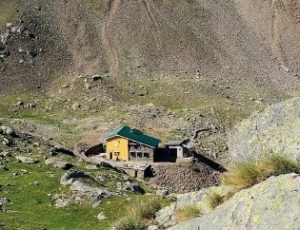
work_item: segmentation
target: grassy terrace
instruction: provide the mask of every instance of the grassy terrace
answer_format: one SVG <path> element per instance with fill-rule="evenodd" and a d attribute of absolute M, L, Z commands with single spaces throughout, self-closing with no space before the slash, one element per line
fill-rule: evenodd
<path fill-rule="evenodd" d="M 182 112 L 188 109 L 191 113 L 200 111 L 206 114 L 210 114 L 214 118 L 229 126 L 231 126 L 242 119 L 249 116 L 254 111 L 264 109 L 264 104 L 257 104 L 249 99 L 253 93 L 259 91 L 259 90 L 256 86 L 249 82 L 248 90 L 234 89 L 232 85 L 215 85 L 209 80 L 203 80 L 185 76 L 181 78 L 177 78 L 174 76 L 164 76 L 156 79 L 139 78 L 127 80 L 117 83 L 116 88 L 118 89 L 112 92 L 114 98 L 121 102 L 139 104 L 144 105 L 149 103 L 170 109 L 175 112 L 183 115 L 187 112 Z M 237 94 L 240 97 L 236 98 Z M 139 96 L 143 94 L 146 96 Z"/>

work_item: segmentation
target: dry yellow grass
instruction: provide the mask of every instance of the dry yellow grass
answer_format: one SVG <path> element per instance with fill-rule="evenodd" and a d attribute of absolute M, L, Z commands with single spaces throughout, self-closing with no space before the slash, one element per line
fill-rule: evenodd
<path fill-rule="evenodd" d="M 282 174 L 290 173 L 294 172 L 299 173 L 300 171 L 300 166 L 296 163 L 292 161 L 286 156 L 279 154 L 273 154 L 267 156 L 256 162 L 249 162 L 239 163 L 234 169 L 230 170 L 223 175 L 222 181 L 224 185 L 232 186 L 234 188 L 238 190 L 250 187 L 266 179 L 271 176 L 276 176 Z"/>
<path fill-rule="evenodd" d="M 228 185 L 233 187 L 236 189 L 240 189 L 250 187 L 258 182 L 259 172 L 255 163 L 240 163 L 234 169 L 224 173 L 222 180 L 222 181 L 224 185 Z"/>
<path fill-rule="evenodd" d="M 176 218 L 179 222 L 194 218 L 195 218 L 201 215 L 201 208 L 196 205 L 190 205 L 181 208 L 177 210 L 176 214 Z"/>
<path fill-rule="evenodd" d="M 147 220 L 152 219 L 155 217 L 155 213 L 161 209 L 162 207 L 162 198 L 158 197 L 152 197 L 146 200 L 140 201 L 139 201 L 133 210 L 132 209 L 133 214 L 138 216 L 143 219 Z"/>
<path fill-rule="evenodd" d="M 113 227 L 117 230 L 139 230 L 144 229 L 146 225 L 147 226 L 153 224 L 154 224 L 155 213 L 161 209 L 164 203 L 165 203 L 161 197 L 149 197 L 148 199 L 144 200 L 138 200 L 136 203 L 134 207 L 129 210 L 128 211 L 128 215 L 119 220 Z"/>
<path fill-rule="evenodd" d="M 208 199 L 208 204 L 209 208 L 213 209 L 220 205 L 221 204 L 225 201 L 225 197 L 216 192 L 211 192 L 213 193 L 209 194 Z"/>
<path fill-rule="evenodd" d="M 114 229 L 117 230 L 141 230 L 145 227 L 144 226 L 142 222 L 141 219 L 138 218 L 134 216 L 128 216 L 130 217 L 125 217 L 121 219 L 114 225 Z"/>

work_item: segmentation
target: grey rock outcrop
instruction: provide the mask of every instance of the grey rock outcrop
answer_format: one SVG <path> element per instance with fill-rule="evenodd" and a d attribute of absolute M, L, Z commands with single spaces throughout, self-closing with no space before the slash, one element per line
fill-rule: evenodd
<path fill-rule="evenodd" d="M 155 221 L 161 225 L 165 227 L 168 227 L 176 224 L 177 223 L 176 216 L 176 212 L 181 208 L 193 205 L 201 206 L 201 212 L 205 213 L 210 211 L 210 209 L 207 205 L 207 199 L 210 194 L 214 192 L 220 194 L 221 196 L 225 196 L 228 191 L 229 193 L 229 188 L 227 187 L 221 186 L 215 187 L 217 186 L 212 186 L 214 187 L 205 188 L 195 192 L 192 192 L 181 194 L 176 195 L 176 202 L 175 202 L 170 205 L 165 207 L 158 211 L 155 215 L 156 216 Z"/>
<path fill-rule="evenodd" d="M 79 191 L 77 192 L 88 194 L 90 199 L 97 201 L 98 200 L 101 198 L 107 198 L 113 195 L 112 193 L 105 189 L 97 188 L 92 187 L 84 183 L 79 181 L 75 181 L 70 187 L 70 190 L 73 191 Z"/>
<path fill-rule="evenodd" d="M 117 189 L 115 189 L 119 192 L 129 191 L 131 192 L 144 194 L 145 192 L 143 188 L 141 187 L 136 183 L 130 182 L 131 181 L 127 181 L 122 184 L 121 182 L 117 182 L 116 185 Z"/>
<path fill-rule="evenodd" d="M 6 211 L 5 210 L 5 206 L 10 203 L 10 200 L 9 199 L 5 197 L 6 198 L 0 198 L 0 210 Z"/>
<path fill-rule="evenodd" d="M 79 181 L 75 181 L 75 183 L 74 181 L 70 187 L 70 190 L 75 191 L 77 191 L 85 193 L 93 192 L 94 190 L 93 188 Z"/>
<path fill-rule="evenodd" d="M 169 195 L 169 194 L 168 190 L 157 190 L 156 193 L 156 195 L 160 196 L 164 196 L 164 197 L 168 195 Z"/>
<path fill-rule="evenodd" d="M 52 167 L 57 168 L 67 170 L 73 167 L 73 165 L 65 161 L 62 161 L 56 158 L 50 158 L 46 160 L 45 159 L 45 164 L 47 165 L 54 166 Z"/>
<path fill-rule="evenodd" d="M 161 225 L 165 227 L 171 226 L 177 224 L 175 215 L 176 213 L 176 203 L 172 203 L 171 205 L 165 207 L 158 211 L 155 215 L 155 221 Z"/>
<path fill-rule="evenodd" d="M 39 162 L 37 161 L 39 160 L 35 159 L 29 157 L 21 156 L 16 156 L 16 160 L 21 163 L 29 164 L 33 164 Z"/>
<path fill-rule="evenodd" d="M 107 189 L 103 187 L 97 187 L 99 186 L 94 178 L 87 174 L 77 169 L 73 169 L 64 174 L 61 178 L 60 184 L 64 186 L 69 185 L 70 192 L 66 193 L 56 194 L 52 197 L 55 202 L 55 207 L 60 208 L 72 205 L 91 205 L 92 207 L 96 207 L 100 204 L 101 200 L 113 196 L 117 195 L 117 193 L 111 192 Z"/>
<path fill-rule="evenodd" d="M 235 162 L 247 160 L 255 160 L 262 157 L 262 154 L 276 153 L 285 154 L 291 159 L 300 162 L 300 98 L 297 97 L 278 104 L 273 105 L 267 108 L 264 112 L 253 114 L 250 118 L 243 121 L 240 124 L 236 125 L 228 136 L 229 154 L 230 162 Z"/>
<path fill-rule="evenodd" d="M 81 171 L 77 170 L 72 170 L 70 171 L 69 171 L 62 176 L 60 182 L 61 185 L 70 185 L 76 181 L 81 180 L 88 180 L 93 181 L 93 178 Z"/>
<path fill-rule="evenodd" d="M 105 218 L 106 220 L 106 217 L 103 212 L 101 212 L 97 215 L 97 219 L 100 221 L 104 220 Z"/>
<path fill-rule="evenodd" d="M 0 134 L 11 136 L 14 136 L 15 135 L 15 131 L 11 128 L 3 125 L 1 126 L 0 127 Z"/>
<path fill-rule="evenodd" d="M 159 227 L 155 225 L 151 225 L 147 227 L 147 230 L 158 230 L 159 228 Z"/>
<path fill-rule="evenodd" d="M 196 230 L 200 229 L 211 230 L 221 230 L 229 229 L 236 230 L 245 229 L 249 230 L 280 229 L 298 230 L 300 225 L 300 175 L 296 174 L 287 174 L 276 177 L 272 177 L 263 182 L 248 189 L 243 190 L 237 193 L 230 199 L 218 207 L 213 211 L 198 218 L 187 221 L 171 227 L 169 230 Z"/>
<path fill-rule="evenodd" d="M 9 152 L 5 151 L 1 152 L 0 153 L 0 158 L 10 157 L 11 155 Z"/>

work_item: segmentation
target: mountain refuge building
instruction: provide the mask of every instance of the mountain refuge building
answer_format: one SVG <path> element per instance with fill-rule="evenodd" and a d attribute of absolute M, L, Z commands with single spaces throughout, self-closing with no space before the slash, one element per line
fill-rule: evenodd
<path fill-rule="evenodd" d="M 155 162 L 155 153 L 158 148 L 158 146 L 161 141 L 158 139 L 150 136 L 143 133 L 139 130 L 125 126 L 120 127 L 113 130 L 109 133 L 105 135 L 104 140 L 105 138 L 106 152 L 106 158 L 110 160 L 131 161 L 148 161 Z"/>

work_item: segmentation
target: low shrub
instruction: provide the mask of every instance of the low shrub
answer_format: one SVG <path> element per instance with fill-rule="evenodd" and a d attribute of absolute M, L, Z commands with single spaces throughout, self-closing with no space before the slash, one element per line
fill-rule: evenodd
<path fill-rule="evenodd" d="M 159 197 L 153 197 L 149 199 L 144 201 L 145 202 L 139 202 L 138 204 L 138 208 L 140 217 L 144 219 L 148 219 L 155 218 L 155 213 L 161 209 L 162 207 L 162 199 Z"/>
<path fill-rule="evenodd" d="M 224 202 L 225 201 L 225 197 L 219 194 L 220 193 L 212 192 L 213 193 L 209 194 L 208 199 L 208 206 L 212 209 L 216 208 L 218 206 Z"/>
<path fill-rule="evenodd" d="M 265 177 L 268 176 L 277 176 L 283 174 L 291 173 L 294 172 L 298 173 L 300 170 L 300 165 L 292 161 L 286 156 L 278 154 L 274 154 L 264 158 L 258 165 L 259 170 L 263 173 Z"/>
<path fill-rule="evenodd" d="M 118 230 L 138 230 L 143 229 L 148 225 L 154 223 L 155 213 L 160 210 L 165 202 L 162 197 L 149 197 L 146 199 L 140 199 L 136 201 L 135 200 L 135 205 L 130 209 L 128 211 L 128 215 L 121 219 L 114 225 L 113 229 Z"/>
<path fill-rule="evenodd" d="M 128 216 L 121 219 L 114 225 L 113 229 L 116 230 L 141 230 L 145 227 L 142 222 L 138 217 L 132 216 Z"/>
<path fill-rule="evenodd" d="M 240 189 L 250 187 L 257 183 L 259 181 L 258 179 L 260 175 L 259 171 L 256 164 L 254 163 L 241 163 L 237 165 L 235 169 L 229 171 L 224 173 L 223 176 L 223 184 L 231 186 L 237 189 Z"/>

